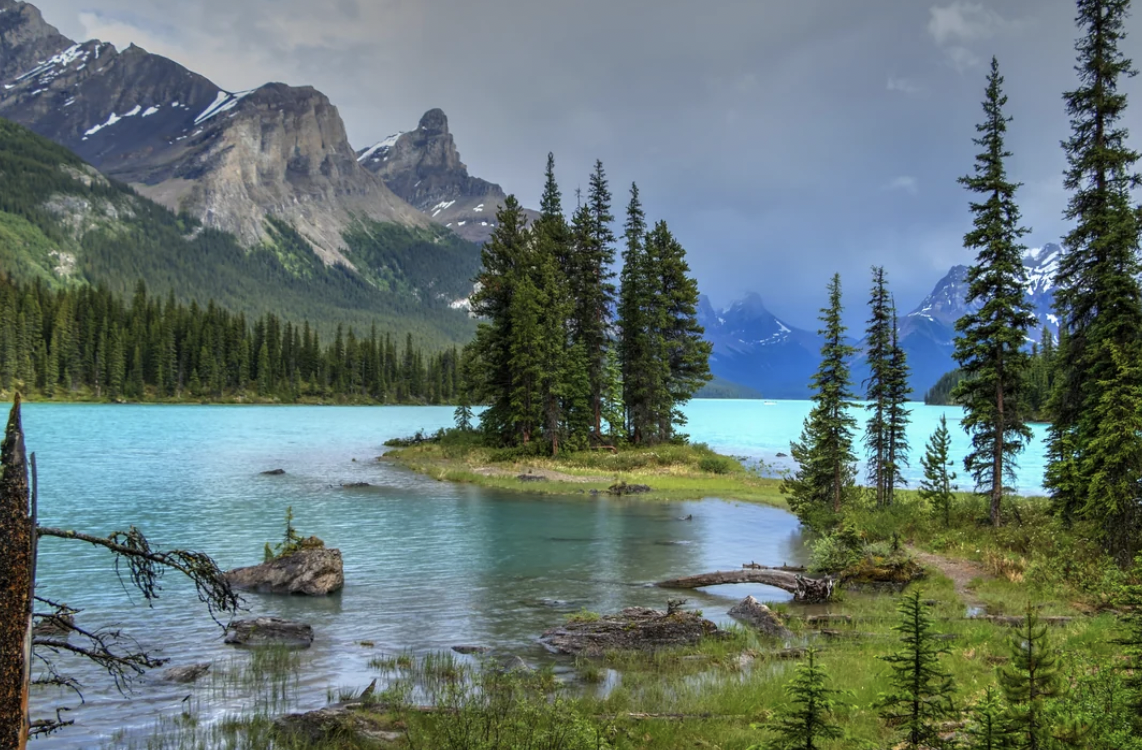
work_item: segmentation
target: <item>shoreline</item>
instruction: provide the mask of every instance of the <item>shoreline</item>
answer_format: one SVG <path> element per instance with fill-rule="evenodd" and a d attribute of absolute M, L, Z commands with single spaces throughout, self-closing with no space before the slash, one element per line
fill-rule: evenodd
<path fill-rule="evenodd" d="M 703 446 L 660 446 L 640 449 L 630 448 L 618 453 L 578 452 L 556 457 L 519 457 L 498 461 L 494 451 L 466 446 L 456 449 L 428 441 L 414 446 L 389 448 L 378 460 L 388 461 L 428 478 L 459 484 L 467 484 L 518 493 L 570 497 L 603 497 L 666 502 L 714 499 L 761 504 L 789 511 L 788 504 L 780 491 L 781 479 L 760 476 L 732 457 L 717 453 Z M 628 485 L 627 491 L 611 491 L 612 486 Z M 629 486 L 642 485 L 650 489 L 629 491 Z"/>

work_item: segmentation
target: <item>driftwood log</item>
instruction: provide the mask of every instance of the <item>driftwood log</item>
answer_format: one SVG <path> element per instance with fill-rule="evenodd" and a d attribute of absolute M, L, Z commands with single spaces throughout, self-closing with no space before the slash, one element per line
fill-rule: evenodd
<path fill-rule="evenodd" d="M 810 578 L 801 574 L 774 568 L 758 567 L 732 571 L 722 571 L 662 581 L 655 585 L 664 588 L 690 589 L 725 584 L 754 583 L 768 585 L 790 592 L 794 595 L 794 600 L 808 603 L 828 601 L 834 592 L 835 581 L 832 577 L 820 578 Z"/>

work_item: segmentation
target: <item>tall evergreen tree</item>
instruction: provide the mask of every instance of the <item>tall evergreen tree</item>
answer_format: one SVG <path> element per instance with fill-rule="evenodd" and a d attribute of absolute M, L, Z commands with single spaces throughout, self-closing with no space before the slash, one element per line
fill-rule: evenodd
<path fill-rule="evenodd" d="M 942 748 L 948 745 L 940 736 L 939 724 L 952 713 L 953 682 L 950 673 L 940 667 L 940 657 L 948 652 L 937 639 L 928 605 L 924 604 L 919 588 L 902 598 L 899 608 L 901 620 L 893 629 L 900 633 L 902 646 L 898 652 L 881 658 L 892 666 L 891 689 L 879 701 L 882 716 L 890 726 L 899 728 L 904 744 L 896 746 L 914 750 Z"/>
<path fill-rule="evenodd" d="M 869 302 L 870 316 L 866 333 L 866 357 L 869 369 L 869 377 L 864 381 L 866 408 L 870 415 L 866 424 L 864 443 L 868 460 L 868 481 L 878 507 L 884 507 L 891 503 L 888 496 L 889 452 L 889 384 L 893 340 L 892 329 L 894 323 L 890 309 L 891 305 L 883 267 L 873 266 L 872 271 L 872 288 Z"/>
<path fill-rule="evenodd" d="M 895 304 L 891 299 L 891 343 L 888 361 L 886 385 L 887 401 L 887 432 L 886 495 L 888 505 L 893 504 L 896 488 L 908 484 L 903 476 L 903 469 L 910 465 L 910 446 L 907 436 L 907 426 L 911 421 L 911 410 L 906 407 L 912 390 L 908 383 L 910 370 L 905 352 L 899 341 L 899 328 Z"/>
<path fill-rule="evenodd" d="M 659 372 L 654 361 L 650 339 L 648 314 L 653 303 L 646 245 L 646 221 L 636 184 L 632 184 L 624 230 L 625 245 L 621 275 L 618 313 L 621 336 L 619 347 L 626 429 L 630 439 L 637 444 L 642 443 L 648 416 L 648 391 L 653 390 L 654 384 L 650 382 Z"/>
<path fill-rule="evenodd" d="M 842 315 L 841 278 L 836 273 L 828 285 L 829 305 L 820 311 L 823 328 L 818 332 L 824 339 L 821 351 L 821 363 L 812 380 L 814 390 L 813 407 L 805 421 L 800 441 L 791 443 L 791 453 L 798 466 L 796 471 L 782 483 L 782 492 L 789 495 L 790 507 L 806 525 L 822 529 L 834 523 L 844 502 L 853 490 L 856 465 L 853 444 L 856 421 L 849 411 L 854 405 L 847 359 L 855 353 L 855 348 L 846 343 Z"/>
<path fill-rule="evenodd" d="M 698 289 L 685 258 L 685 250 L 672 234 L 665 221 L 658 221 L 645 240 L 649 307 L 647 311 L 649 356 L 645 361 L 646 371 L 637 375 L 645 379 L 647 429 L 652 430 L 655 442 L 667 442 L 675 437 L 675 427 L 686 424 L 681 407 L 711 378 L 708 363 L 713 346 L 703 338 L 704 331 L 697 321 Z"/>
<path fill-rule="evenodd" d="M 954 463 L 950 453 L 951 438 L 947 426 L 946 416 L 942 414 L 938 425 L 928 442 L 926 452 L 921 461 L 925 473 L 919 487 L 919 496 L 930 504 L 933 512 L 943 523 L 946 528 L 950 527 L 950 512 L 954 488 L 951 483 L 957 475 L 951 469 Z"/>
<path fill-rule="evenodd" d="M 770 727 L 776 736 L 762 746 L 768 750 L 820 750 L 825 742 L 842 737 L 844 733 L 833 715 L 838 705 L 836 697 L 840 692 L 827 686 L 827 674 L 819 662 L 819 655 L 816 649 L 811 648 L 806 651 L 806 660 L 796 668 L 793 679 L 783 688 L 789 701 L 775 716 Z"/>
<path fill-rule="evenodd" d="M 1065 251 L 1056 276 L 1055 302 L 1060 320 L 1059 368 L 1050 408 L 1054 420 L 1050 432 L 1047 483 L 1057 508 L 1067 517 L 1087 517 L 1102 525 L 1108 549 L 1122 565 L 1129 564 L 1139 544 L 1139 489 L 1127 476 L 1101 482 L 1112 491 L 1100 494 L 1092 493 L 1091 478 L 1124 470 L 1117 457 L 1103 453 L 1109 433 L 1124 434 L 1121 425 L 1100 421 L 1096 415 L 1109 387 L 1115 384 L 1136 392 L 1142 389 L 1142 379 L 1118 385 L 1119 377 L 1139 377 L 1142 373 L 1121 371 L 1115 357 L 1137 362 L 1142 358 L 1142 290 L 1138 281 L 1141 268 L 1138 257 L 1140 222 L 1130 191 L 1140 183 L 1135 167 L 1140 155 L 1126 146 L 1127 130 L 1121 123 L 1128 102 L 1119 82 L 1135 74 L 1131 61 L 1120 51 L 1130 0 L 1079 0 L 1077 21 L 1084 34 L 1077 42 L 1079 86 L 1064 94 L 1073 134 L 1064 144 L 1068 162 L 1064 185 L 1072 193 L 1064 217 L 1075 224 L 1064 240 Z M 1130 442 L 1142 442 L 1142 434 L 1125 435 Z"/>
<path fill-rule="evenodd" d="M 951 397 L 966 407 L 962 423 L 972 437 L 972 450 L 965 458 L 965 470 L 973 477 L 978 491 L 989 497 L 991 523 L 999 526 L 1005 479 L 1014 479 L 1015 459 L 1032 437 L 1027 423 L 1024 387 L 1031 360 L 1022 347 L 1035 321 L 1031 305 L 1024 294 L 1025 274 L 1022 258 L 1025 247 L 1019 239 L 1029 231 L 1019 225 L 1020 212 L 1014 198 L 1018 185 L 1007 178 L 1005 162 L 1011 155 L 1004 145 L 1009 118 L 1003 114 L 1007 102 L 997 60 L 993 58 L 983 105 L 985 120 L 975 128 L 980 135 L 972 141 L 983 150 L 977 156 L 974 173 L 959 180 L 968 190 L 980 195 L 982 201 L 969 204 L 974 215 L 973 229 L 964 236 L 965 247 L 977 249 L 977 259 L 967 272 L 967 301 L 980 306 L 956 322 L 955 357 L 964 375 Z"/>
<path fill-rule="evenodd" d="M 592 434 L 597 440 L 602 438 L 603 405 L 604 394 L 610 390 L 608 360 L 608 350 L 611 344 L 608 334 L 611 318 L 611 307 L 615 300 L 614 275 L 610 268 L 614 261 L 614 235 L 612 230 L 611 197 L 602 162 L 597 160 L 590 178 L 587 200 L 576 212 L 573 218 L 573 251 L 566 270 L 575 307 L 572 319 L 573 344 L 581 346 L 589 384 L 589 400 Z"/>
<path fill-rule="evenodd" d="M 1045 750 L 1052 746 L 1051 728 L 1046 711 L 1046 701 L 1059 693 L 1057 661 L 1048 639 L 1046 625 L 1041 623 L 1033 608 L 1029 606 L 1023 624 L 1010 640 L 1011 660 L 1008 667 L 1000 671 L 1000 680 L 1008 707 L 1007 723 L 1012 736 L 1010 746 L 1016 750 Z"/>
<path fill-rule="evenodd" d="M 521 435 L 513 359 L 513 342 L 514 338 L 512 301 L 525 259 L 529 239 L 525 230 L 525 218 L 515 197 L 509 195 L 496 215 L 496 227 L 482 250 L 483 266 L 477 278 L 478 288 L 471 298 L 472 311 L 488 321 L 479 326 L 472 347 L 479 360 L 476 397 L 485 401 L 488 406 L 481 416 L 481 426 L 490 437 L 504 444 L 513 444 Z M 411 363 L 406 362 L 406 371 Z"/>

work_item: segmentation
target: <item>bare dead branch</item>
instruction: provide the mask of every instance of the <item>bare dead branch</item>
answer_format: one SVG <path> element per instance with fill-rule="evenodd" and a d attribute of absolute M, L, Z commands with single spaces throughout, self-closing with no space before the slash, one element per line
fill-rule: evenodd
<path fill-rule="evenodd" d="M 224 626 L 216 613 L 238 611 L 242 604 L 242 597 L 230 587 L 223 572 L 207 553 L 177 549 L 168 551 L 154 551 L 141 531 L 133 526 L 127 531 L 117 531 L 105 538 L 74 531 L 48 527 L 38 527 L 37 535 L 82 541 L 107 549 L 116 554 L 116 571 L 123 561 L 128 567 L 131 582 L 148 602 L 158 598 L 162 589 L 161 578 L 166 569 L 172 569 L 185 575 L 194 582 L 199 600 L 205 604 L 211 616 L 220 626 Z"/>

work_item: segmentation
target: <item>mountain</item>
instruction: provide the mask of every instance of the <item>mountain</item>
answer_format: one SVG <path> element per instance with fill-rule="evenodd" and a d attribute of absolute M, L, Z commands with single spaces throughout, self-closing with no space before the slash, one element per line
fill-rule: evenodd
<path fill-rule="evenodd" d="M 698 317 L 715 349 L 710 366 L 714 375 L 752 388 L 767 398 L 806 398 L 810 393 L 810 380 L 818 365 L 820 341 L 814 334 L 787 325 L 766 309 L 759 296 L 752 294 L 717 313 L 706 297 L 701 298 Z M 979 307 L 965 303 L 967 267 L 960 265 L 952 268 L 916 308 L 900 319 L 900 338 L 911 368 L 912 397 L 917 400 L 948 371 L 954 369 L 953 352 L 956 320 Z M 1057 320 L 1053 312 L 1053 282 L 1062 250 L 1057 244 L 1049 244 L 1026 252 L 1024 258 L 1027 299 L 1032 303 L 1039 325 L 1029 334 L 1029 342 L 1038 342 L 1044 325 L 1054 337 L 1058 332 Z M 868 375 L 862 355 L 857 355 L 852 364 L 852 379 L 858 386 Z"/>
<path fill-rule="evenodd" d="M 765 398 L 803 398 L 809 395 L 809 381 L 818 364 L 820 343 L 815 334 L 789 326 L 767 310 L 760 296 L 751 294 L 720 311 L 715 310 L 706 296 L 700 298 L 698 316 L 707 338 L 714 346 L 709 366 L 716 377 L 736 383 L 758 392 Z"/>
<path fill-rule="evenodd" d="M 442 227 L 409 228 L 390 223 L 358 223 L 348 235 L 347 251 L 358 272 L 340 264 L 326 265 L 288 224 L 272 217 L 267 221 L 268 240 L 246 251 L 234 235 L 206 227 L 189 215 L 177 215 L 106 176 L 64 148 L 12 122 L 0 118 L 0 268 L 7 277 L 57 286 L 85 283 L 99 285 L 127 298 L 141 279 L 151 293 L 205 306 L 210 302 L 254 318 L 268 312 L 295 323 L 307 319 L 328 338 L 342 324 L 364 335 L 376 324 L 382 333 L 413 334 L 421 345 L 436 349 L 470 339 L 475 326 L 465 311 L 454 309 L 452 302 L 466 296 L 479 261 L 479 250 Z"/>
<path fill-rule="evenodd" d="M 914 397 L 919 398 L 947 372 L 957 367 L 951 356 L 954 350 L 955 324 L 961 316 L 979 309 L 979 304 L 967 304 L 967 266 L 957 265 L 935 285 L 933 290 L 917 307 L 900 320 L 901 343 L 908 355 L 911 368 Z M 1029 334 L 1029 341 L 1037 343 L 1045 326 L 1054 337 L 1058 334 L 1057 319 L 1053 312 L 1053 280 L 1063 251 L 1057 244 L 1049 243 L 1040 248 L 1028 250 L 1023 258 L 1026 275 L 1025 296 L 1032 305 L 1038 324 Z"/>
<path fill-rule="evenodd" d="M 137 191 L 177 212 L 187 213 L 209 227 L 234 234 L 246 248 L 270 239 L 267 216 L 288 223 L 311 244 L 323 261 L 353 267 L 343 235 L 357 220 L 392 222 L 408 227 L 428 228 L 429 220 L 391 192 L 382 179 L 359 164 L 336 108 L 314 88 L 271 83 L 251 91 L 229 92 L 175 62 L 132 45 L 123 51 L 96 39 L 76 44 L 47 23 L 34 6 L 14 0 L 0 0 L 0 114 L 70 149 L 107 176 L 134 186 Z"/>
<path fill-rule="evenodd" d="M 441 109 L 431 109 L 423 115 L 416 129 L 397 133 L 357 153 L 357 159 L 364 168 L 379 176 L 396 195 L 440 224 L 450 228 L 472 242 L 483 243 L 489 238 L 495 225 L 494 218 L 507 195 L 499 185 L 469 175 L 466 166 L 461 160 L 445 114 Z M 525 210 L 530 222 L 539 216 L 536 212 Z"/>

